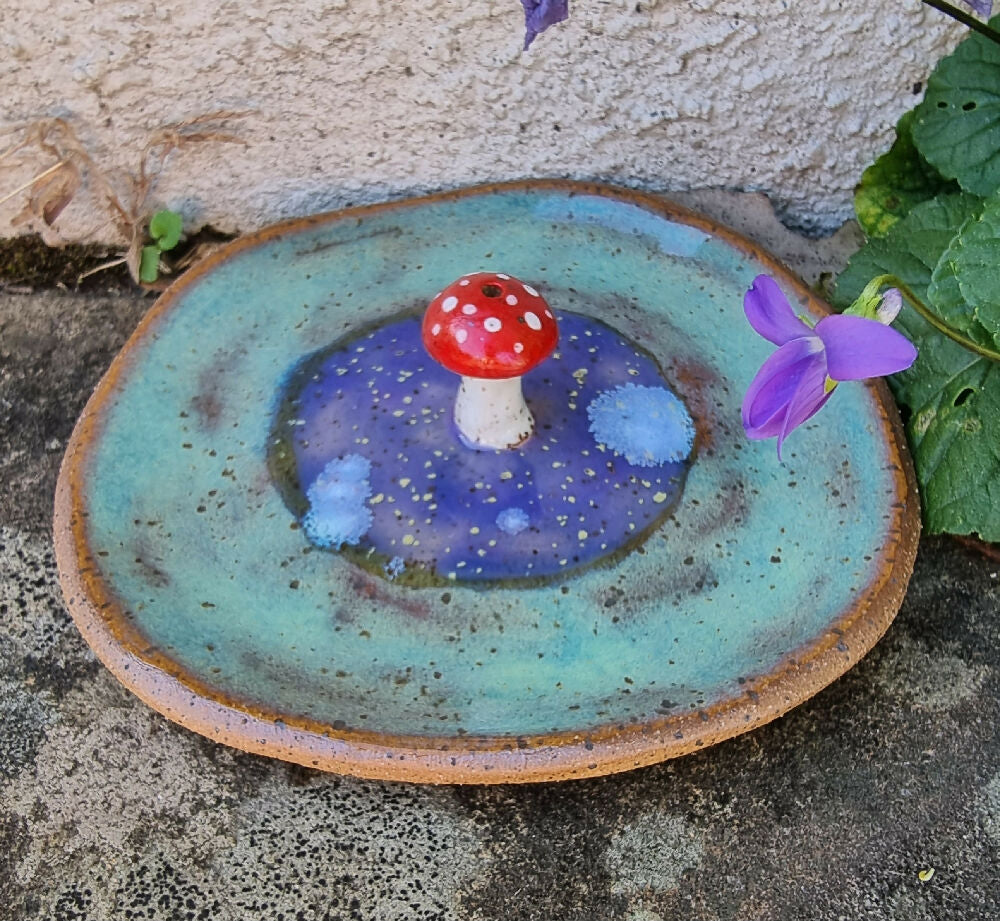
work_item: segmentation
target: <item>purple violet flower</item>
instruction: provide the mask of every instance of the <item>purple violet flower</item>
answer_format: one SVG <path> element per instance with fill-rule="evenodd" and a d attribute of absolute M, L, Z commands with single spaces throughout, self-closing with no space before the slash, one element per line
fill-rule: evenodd
<path fill-rule="evenodd" d="M 906 369 L 916 360 L 917 350 L 906 337 L 876 320 L 844 314 L 825 317 L 812 328 L 797 316 L 775 281 L 769 276 L 759 274 L 745 295 L 744 310 L 748 320 L 756 332 L 779 347 L 763 365 L 748 388 L 742 406 L 742 420 L 747 436 L 752 439 L 776 437 L 779 460 L 783 441 L 790 432 L 813 416 L 829 399 L 838 382 L 882 376 Z"/>
<path fill-rule="evenodd" d="M 528 49 L 535 37 L 552 25 L 566 20 L 569 14 L 568 5 L 568 0 L 521 0 L 525 16 L 525 35 L 524 50 Z"/>
<path fill-rule="evenodd" d="M 963 0 L 964 3 L 980 16 L 989 19 L 992 12 L 992 0 Z"/>

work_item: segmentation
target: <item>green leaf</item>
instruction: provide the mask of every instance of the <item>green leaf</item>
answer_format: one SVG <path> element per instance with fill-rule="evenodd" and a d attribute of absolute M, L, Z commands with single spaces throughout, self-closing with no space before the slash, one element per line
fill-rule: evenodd
<path fill-rule="evenodd" d="M 141 282 L 149 284 L 157 280 L 159 273 L 159 263 L 161 252 L 160 248 L 156 245 L 147 245 L 142 248 L 141 255 L 139 275 Z"/>
<path fill-rule="evenodd" d="M 917 342 L 924 365 L 926 400 L 913 399 L 909 404 L 911 412 L 906 428 L 919 479 L 926 523 L 929 531 L 965 534 L 977 533 L 985 540 L 1000 541 L 1000 429 L 993 420 L 1000 418 L 1000 363 L 977 356 L 931 330 Z"/>
<path fill-rule="evenodd" d="M 939 333 L 905 305 L 896 323 L 917 345 L 920 355 L 911 369 L 888 378 L 897 400 L 905 407 L 906 429 L 919 482 L 926 529 L 931 533 L 977 533 L 985 540 L 1000 541 L 1000 427 L 993 421 L 1000 418 L 1000 364 L 974 354 Z M 893 273 L 926 302 L 934 269 L 960 229 L 981 206 L 979 199 L 958 193 L 918 205 L 883 238 L 872 240 L 855 255 L 838 280 L 835 302 L 845 306 L 851 303 L 874 276 Z"/>
<path fill-rule="evenodd" d="M 891 226 L 911 211 L 913 207 L 943 192 L 956 192 L 960 190 L 953 180 L 946 179 L 924 159 L 915 146 L 911 133 L 914 111 L 903 114 L 896 127 L 896 139 L 890 149 L 865 170 L 855 194 L 854 205 L 858 220 L 868 237 L 883 237 Z"/>
<path fill-rule="evenodd" d="M 963 189 L 986 198 L 1000 188 L 1000 45 L 977 33 L 971 33 L 951 55 L 941 60 L 929 78 L 925 98 L 916 109 L 912 132 L 917 149 L 944 177 L 957 179 Z M 1000 16 L 990 22 L 995 27 L 1000 25 Z"/>
<path fill-rule="evenodd" d="M 931 301 L 945 320 L 968 335 L 974 341 L 989 348 L 1000 348 L 1000 221 L 1000 197 L 995 197 L 986 202 L 981 214 L 970 218 L 965 222 L 935 268 L 928 294 Z"/>
<path fill-rule="evenodd" d="M 169 210 L 162 210 L 155 213 L 150 220 L 149 232 L 161 251 L 168 251 L 175 247 L 179 241 L 182 232 L 183 220 L 180 214 Z"/>
<path fill-rule="evenodd" d="M 851 304 L 861 293 L 872 278 L 880 274 L 894 274 L 925 300 L 934 268 L 963 223 L 981 208 L 982 200 L 970 195 L 958 193 L 938 197 L 915 207 L 909 215 L 892 227 L 886 237 L 873 239 L 852 256 L 846 269 L 838 278 L 833 303 L 842 309 Z"/>

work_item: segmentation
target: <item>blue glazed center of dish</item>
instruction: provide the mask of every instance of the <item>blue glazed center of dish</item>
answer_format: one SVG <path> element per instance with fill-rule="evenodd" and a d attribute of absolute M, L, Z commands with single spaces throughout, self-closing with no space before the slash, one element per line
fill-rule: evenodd
<path fill-rule="evenodd" d="M 670 391 L 655 360 L 611 328 L 589 317 L 566 313 L 560 315 L 560 344 L 551 358 L 522 379 L 525 398 L 536 420 L 536 433 L 515 450 L 473 450 L 462 444 L 452 419 L 459 378 L 428 357 L 421 344 L 419 317 L 408 315 L 312 355 L 289 375 L 271 439 L 271 470 L 289 507 L 296 513 L 307 538 L 317 547 L 344 553 L 388 579 L 414 582 L 542 580 L 628 552 L 655 530 L 679 500 L 695 427 L 682 402 Z"/>

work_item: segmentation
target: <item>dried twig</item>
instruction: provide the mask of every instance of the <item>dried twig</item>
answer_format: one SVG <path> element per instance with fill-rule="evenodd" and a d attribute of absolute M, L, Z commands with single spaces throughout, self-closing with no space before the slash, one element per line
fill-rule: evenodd
<path fill-rule="evenodd" d="M 56 171 L 61 169 L 65 165 L 66 161 L 61 161 L 42 172 L 29 181 L 0 199 L 0 206 L 30 188 Z"/>
<path fill-rule="evenodd" d="M 77 278 L 77 286 L 85 279 L 90 276 L 113 267 L 126 263 L 126 257 L 119 257 L 92 268 L 87 271 L 80 274 Z"/>
<path fill-rule="evenodd" d="M 137 173 L 122 171 L 118 182 L 93 159 L 68 122 L 61 118 L 42 119 L 27 126 L 23 137 L 0 156 L 0 169 L 9 167 L 4 161 L 20 151 L 35 148 L 57 161 L 23 185 L 0 199 L 0 205 L 22 193 L 29 192 L 25 207 L 11 222 L 15 225 L 36 221 L 46 243 L 59 246 L 66 242 L 53 225 L 83 186 L 85 177 L 93 192 L 110 213 L 110 222 L 128 247 L 124 256 L 84 275 L 125 262 L 137 283 L 146 225 L 152 212 L 150 201 L 154 186 L 172 152 L 194 143 L 241 141 L 238 136 L 212 128 L 226 121 L 242 117 L 248 113 L 233 111 L 219 111 L 163 127 L 153 132 L 140 153 Z"/>

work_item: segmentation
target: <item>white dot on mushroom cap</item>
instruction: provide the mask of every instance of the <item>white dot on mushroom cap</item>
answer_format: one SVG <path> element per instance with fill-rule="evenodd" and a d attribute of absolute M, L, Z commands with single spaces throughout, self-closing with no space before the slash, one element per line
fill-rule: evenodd
<path fill-rule="evenodd" d="M 507 295 L 505 299 L 507 304 L 512 306 L 516 305 L 518 302 L 516 295 L 511 294 Z"/>
<path fill-rule="evenodd" d="M 513 346 L 514 352 L 520 354 L 524 349 L 524 345 L 520 342 L 515 342 Z"/>
<path fill-rule="evenodd" d="M 505 280 L 509 280 L 510 276 L 505 274 L 501 274 L 499 273 L 495 276 L 499 279 Z"/>
<path fill-rule="evenodd" d="M 463 305 L 462 310 L 463 314 L 470 316 L 475 314 L 478 311 L 475 305 L 467 303 L 468 304 Z"/>
<path fill-rule="evenodd" d="M 462 286 L 466 286 L 470 284 L 470 281 L 466 278 L 464 278 L 458 283 Z"/>
<path fill-rule="evenodd" d="M 485 320 L 484 327 L 488 332 L 494 333 L 500 330 L 502 326 L 501 321 L 495 317 L 490 317 Z"/>
<path fill-rule="evenodd" d="M 440 333 L 441 329 L 441 324 L 434 324 L 431 330 L 432 335 L 436 336 Z"/>
<path fill-rule="evenodd" d="M 551 319 L 555 319 L 552 313 L 547 309 L 544 311 L 546 316 Z"/>
<path fill-rule="evenodd" d="M 542 324 L 539 318 L 535 313 L 529 311 L 524 314 L 525 321 L 530 328 L 536 331 L 542 329 Z"/>
<path fill-rule="evenodd" d="M 448 313 L 455 309 L 458 304 L 458 300 L 455 296 L 450 296 L 442 302 L 441 307 L 444 312 Z"/>
<path fill-rule="evenodd" d="M 523 285 L 525 291 L 530 295 L 535 297 L 539 296 L 537 291 L 529 285 Z"/>
<path fill-rule="evenodd" d="M 455 337 L 456 341 L 460 344 L 464 343 L 468 337 L 468 331 L 464 329 L 460 329 L 455 332 Z"/>

